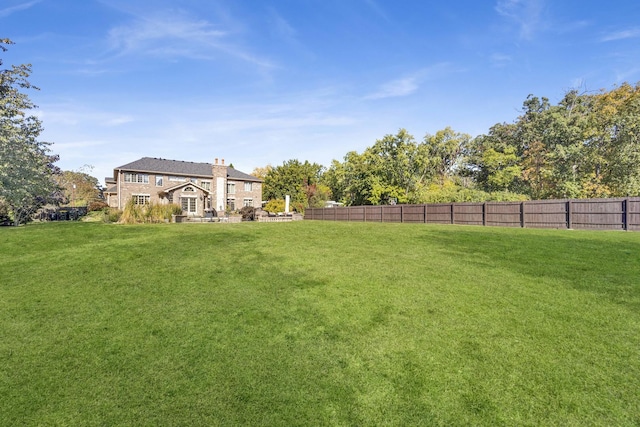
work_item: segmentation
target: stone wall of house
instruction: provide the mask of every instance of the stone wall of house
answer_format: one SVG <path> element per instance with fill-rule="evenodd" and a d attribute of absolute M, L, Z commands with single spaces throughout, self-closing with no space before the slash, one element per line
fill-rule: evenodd
<path fill-rule="evenodd" d="M 227 183 L 235 183 L 235 194 L 227 194 L 227 200 L 234 200 L 235 210 L 240 210 L 243 206 L 248 205 L 255 207 L 261 207 L 262 199 L 261 201 L 262 193 L 262 182 L 249 182 L 251 189 L 244 190 L 246 181 L 229 179 Z"/>

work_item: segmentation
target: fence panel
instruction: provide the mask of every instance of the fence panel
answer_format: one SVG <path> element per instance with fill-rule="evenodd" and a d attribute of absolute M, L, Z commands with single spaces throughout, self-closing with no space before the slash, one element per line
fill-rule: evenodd
<path fill-rule="evenodd" d="M 403 205 L 402 218 L 402 222 L 413 223 L 425 223 L 426 205 Z"/>
<path fill-rule="evenodd" d="M 516 227 L 521 227 L 522 225 L 521 211 L 522 203 L 520 202 L 495 202 L 486 204 L 486 218 L 485 222 L 487 226 Z"/>
<path fill-rule="evenodd" d="M 544 200 L 540 201 L 529 201 L 524 203 L 524 209 L 523 218 L 525 227 L 536 228 L 568 228 L 568 201 L 564 200 Z"/>
<path fill-rule="evenodd" d="M 427 207 L 427 223 L 444 224 L 452 224 L 452 204 L 428 204 Z"/>
<path fill-rule="evenodd" d="M 635 200 L 627 199 L 627 207 L 628 211 L 627 216 L 627 229 L 629 230 L 640 231 L 640 200 Z"/>
<path fill-rule="evenodd" d="M 336 221 L 349 221 L 349 211 L 346 209 L 342 208 L 340 209 L 335 209 L 335 217 Z"/>
<path fill-rule="evenodd" d="M 382 212 L 382 222 L 402 222 L 402 209 L 403 209 L 401 205 L 394 205 L 392 206 L 387 206 Z"/>
<path fill-rule="evenodd" d="M 366 206 L 364 207 L 365 211 L 365 221 L 368 222 L 382 222 L 383 216 L 383 206 Z"/>
<path fill-rule="evenodd" d="M 576 200 L 572 201 L 572 228 L 583 229 L 601 229 L 620 230 L 625 228 L 624 219 L 624 200 L 614 199 L 589 199 L 587 200 Z"/>
<path fill-rule="evenodd" d="M 452 203 L 413 205 L 336 207 L 330 208 L 310 208 L 306 210 L 304 218 L 310 220 L 358 221 L 375 222 L 396 222 L 444 224 L 479 225 L 511 227 L 554 228 L 567 228 L 613 230 L 631 230 L 640 231 L 640 197 L 624 199 L 583 199 L 543 200 L 520 202 Z"/>
<path fill-rule="evenodd" d="M 484 225 L 484 213 L 485 203 L 463 203 L 461 204 L 455 204 L 454 213 L 454 224 L 469 225 Z"/>

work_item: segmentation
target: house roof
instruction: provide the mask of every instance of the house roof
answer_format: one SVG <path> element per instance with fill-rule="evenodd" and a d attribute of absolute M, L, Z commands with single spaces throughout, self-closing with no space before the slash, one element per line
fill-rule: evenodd
<path fill-rule="evenodd" d="M 212 164 L 208 163 L 203 163 L 163 159 L 159 158 L 143 157 L 143 158 L 116 168 L 114 170 L 122 170 L 152 173 L 164 173 L 168 174 L 205 177 L 212 177 Z M 262 182 L 259 178 L 250 175 L 227 166 L 227 177 L 240 180 Z"/>

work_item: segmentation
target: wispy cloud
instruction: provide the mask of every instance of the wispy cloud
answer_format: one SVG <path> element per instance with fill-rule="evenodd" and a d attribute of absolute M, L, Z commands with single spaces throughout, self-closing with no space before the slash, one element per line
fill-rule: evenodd
<path fill-rule="evenodd" d="M 109 32 L 109 42 L 112 52 L 116 51 L 120 55 L 126 55 L 137 54 L 164 57 L 181 57 L 185 58 L 211 60 L 222 54 L 263 67 L 273 67 L 270 62 L 253 54 L 248 50 L 241 47 L 230 40 L 231 31 L 218 28 L 206 20 L 195 19 L 180 11 L 167 11 L 135 16 L 134 22 L 113 28 Z"/>
<path fill-rule="evenodd" d="M 544 9 L 544 0 L 498 0 L 495 9 L 497 13 L 518 26 L 519 30 L 519 35 L 522 39 L 529 40 L 533 38 L 534 34 L 541 24 L 542 17 L 542 13 Z"/>
<path fill-rule="evenodd" d="M 365 99 L 380 99 L 398 97 L 407 96 L 417 91 L 419 87 L 419 77 L 414 76 L 393 80 L 382 85 L 378 91 L 366 96 Z"/>
<path fill-rule="evenodd" d="M 640 27 L 632 28 L 609 33 L 602 36 L 600 40 L 603 42 L 615 41 L 640 37 Z"/>
<path fill-rule="evenodd" d="M 35 114 L 49 124 L 57 125 L 76 126 L 81 124 L 85 125 L 88 124 L 95 128 L 106 127 L 115 127 L 134 122 L 135 120 L 133 116 L 125 114 L 102 111 L 94 111 L 70 106 L 62 104 L 43 105 Z"/>
<path fill-rule="evenodd" d="M 382 7 L 374 0 L 364 0 L 367 5 L 370 9 L 374 11 L 374 13 L 385 20 L 385 21 L 390 22 L 390 20 L 388 16 Z"/>
<path fill-rule="evenodd" d="M 440 63 L 421 70 L 411 75 L 392 80 L 381 85 L 379 89 L 375 92 L 365 96 L 364 100 L 372 100 L 408 96 L 419 90 L 420 84 L 427 80 L 437 78 L 447 72 L 452 71 L 449 63 Z"/>
<path fill-rule="evenodd" d="M 624 69 L 626 70 L 616 72 L 616 82 L 619 83 L 627 81 L 632 81 L 637 80 L 637 79 L 640 74 L 640 67 L 630 67 L 632 68 Z"/>
<path fill-rule="evenodd" d="M 269 15 L 270 21 L 272 25 L 273 31 L 280 37 L 288 41 L 296 41 L 297 32 L 294 28 L 282 15 L 278 13 L 275 9 L 271 8 Z"/>
<path fill-rule="evenodd" d="M 512 62 L 513 58 L 510 56 L 505 54 L 499 53 L 495 53 L 490 56 L 490 59 L 492 63 L 495 67 L 503 67 L 507 65 Z"/>
<path fill-rule="evenodd" d="M 28 9 L 37 4 L 41 2 L 43 0 L 35 0 L 27 2 L 18 4 L 14 6 L 11 6 L 6 8 L 0 9 L 0 18 L 6 17 L 16 12 L 17 12 Z"/>

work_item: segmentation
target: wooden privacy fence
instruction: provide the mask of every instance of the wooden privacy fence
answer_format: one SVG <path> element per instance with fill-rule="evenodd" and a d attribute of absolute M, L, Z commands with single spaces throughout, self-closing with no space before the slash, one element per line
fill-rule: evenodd
<path fill-rule="evenodd" d="M 356 221 L 361 222 L 389 222 L 474 225 L 512 227 L 543 228 L 591 229 L 606 230 L 630 230 L 640 231 L 640 197 L 635 198 L 542 200 L 518 202 L 450 203 L 436 204 L 363 206 L 320 208 L 308 208 L 305 212 L 304 220 Z"/>

